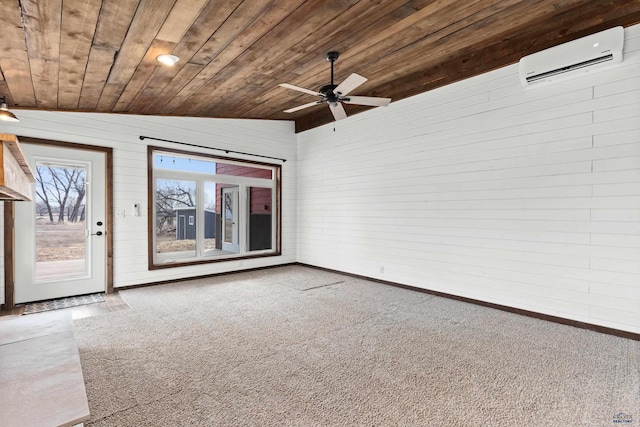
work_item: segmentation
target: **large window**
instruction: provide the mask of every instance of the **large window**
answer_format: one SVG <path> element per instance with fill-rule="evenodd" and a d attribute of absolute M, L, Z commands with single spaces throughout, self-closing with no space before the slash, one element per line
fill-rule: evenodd
<path fill-rule="evenodd" d="M 150 190 L 149 211 L 149 229 L 154 231 L 149 236 L 149 268 L 157 268 L 251 257 L 276 255 L 280 254 L 278 197 L 280 193 L 280 166 L 264 163 L 255 163 L 155 147 L 149 147 L 149 184 Z"/>

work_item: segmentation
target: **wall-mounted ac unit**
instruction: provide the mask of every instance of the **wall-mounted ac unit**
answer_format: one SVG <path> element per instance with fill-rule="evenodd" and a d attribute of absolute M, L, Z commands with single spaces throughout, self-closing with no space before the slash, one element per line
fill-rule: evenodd
<path fill-rule="evenodd" d="M 563 79 L 573 75 L 605 67 L 622 62 L 622 54 L 624 42 L 624 28 L 619 26 L 556 46 L 524 57 L 519 62 L 519 73 L 522 84 L 526 87 L 539 83 Z"/>

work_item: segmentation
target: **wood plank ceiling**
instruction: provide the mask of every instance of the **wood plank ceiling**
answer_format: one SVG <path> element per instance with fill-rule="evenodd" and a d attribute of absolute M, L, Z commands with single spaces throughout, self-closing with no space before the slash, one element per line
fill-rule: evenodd
<path fill-rule="evenodd" d="M 618 25 L 627 26 L 640 22 L 640 0 L 598 1 L 574 0 L 338 0 L 0 0 L 0 70 L 0 96 L 6 96 L 11 108 L 209 117 L 295 120 L 297 132 L 333 121 L 329 109 L 323 105 L 288 114 L 282 110 L 313 101 L 312 96 L 278 87 L 283 82 L 315 90 L 330 82 L 330 67 L 323 57 L 330 50 L 340 51 L 334 80 L 338 83 L 354 72 L 370 79 L 352 94 L 389 97 L 395 101 L 519 61 L 523 55 Z M 181 58 L 172 68 L 161 65 L 155 59 L 161 53 L 173 53 Z M 366 108 L 347 104 L 349 116 Z"/>

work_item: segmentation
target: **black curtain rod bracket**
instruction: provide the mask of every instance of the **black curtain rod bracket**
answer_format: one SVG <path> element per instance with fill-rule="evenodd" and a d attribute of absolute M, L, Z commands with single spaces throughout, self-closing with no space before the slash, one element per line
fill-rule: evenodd
<path fill-rule="evenodd" d="M 231 153 L 251 156 L 270 159 L 283 161 L 281 162 L 285 163 L 287 159 L 268 156 L 237 151 L 226 149 L 211 147 L 200 145 L 171 140 L 145 136 L 140 135 L 139 138 L 141 140 L 149 139 L 159 141 L 177 144 L 183 145 L 200 148 L 215 150 L 219 151 L 223 151 L 228 154 Z"/>

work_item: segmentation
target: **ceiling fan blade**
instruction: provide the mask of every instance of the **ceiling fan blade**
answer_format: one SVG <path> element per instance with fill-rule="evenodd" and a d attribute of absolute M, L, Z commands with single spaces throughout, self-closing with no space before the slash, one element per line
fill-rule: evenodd
<path fill-rule="evenodd" d="M 286 113 L 292 113 L 309 107 L 317 105 L 325 101 L 315 101 L 310 103 L 309 103 L 296 107 L 286 110 L 283 111 Z"/>
<path fill-rule="evenodd" d="M 338 95 L 342 95 L 342 96 L 346 95 L 359 86 L 368 80 L 368 79 L 355 73 L 353 73 L 335 88 L 333 92 Z"/>
<path fill-rule="evenodd" d="M 346 112 L 343 106 L 340 102 L 337 102 L 335 106 L 329 103 L 329 107 L 336 121 L 346 118 L 347 116 Z"/>
<path fill-rule="evenodd" d="M 312 95 L 322 97 L 323 95 L 317 92 L 307 89 L 293 85 L 286 83 L 282 83 L 284 84 L 279 84 L 279 86 L 290 89 L 298 91 Z"/>
<path fill-rule="evenodd" d="M 372 97 L 360 96 L 349 96 L 342 101 L 348 104 L 364 105 L 369 106 L 388 106 L 391 101 L 391 98 Z"/>

